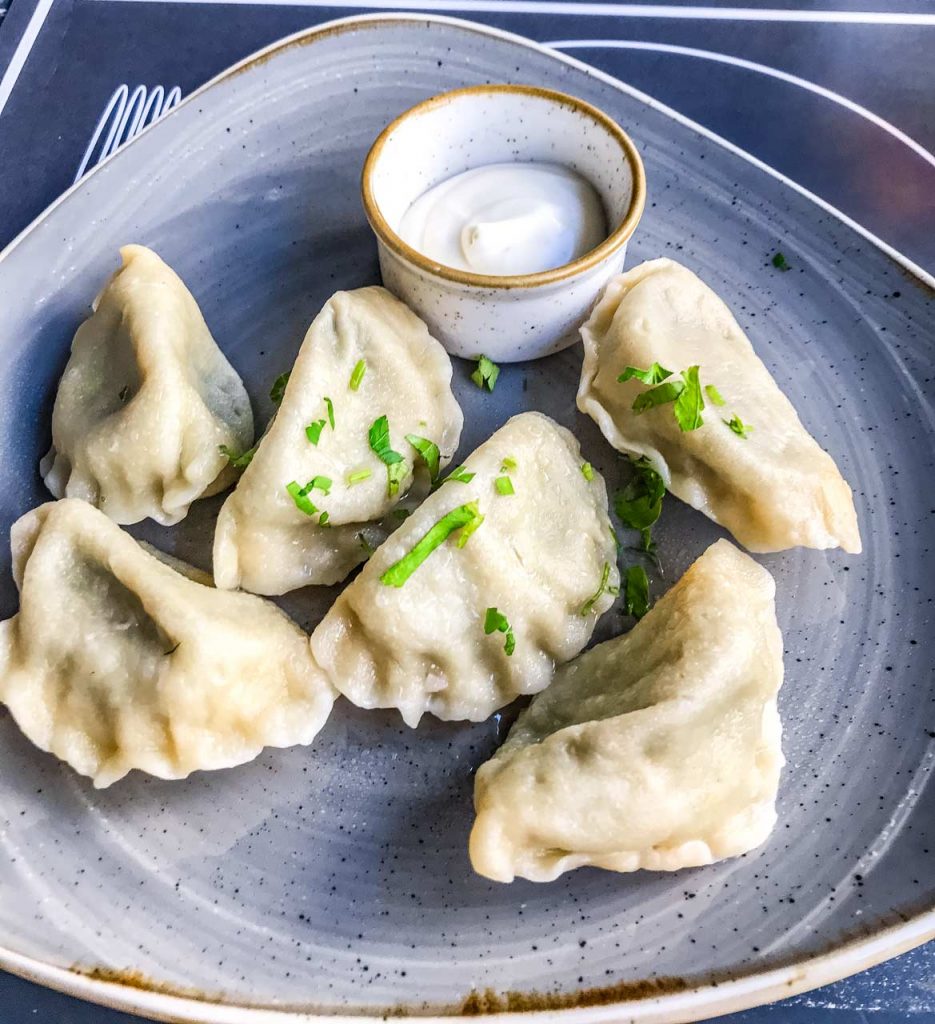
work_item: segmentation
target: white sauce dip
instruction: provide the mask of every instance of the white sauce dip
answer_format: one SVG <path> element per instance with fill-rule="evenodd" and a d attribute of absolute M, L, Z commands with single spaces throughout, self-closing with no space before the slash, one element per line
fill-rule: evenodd
<path fill-rule="evenodd" d="M 473 273 L 502 276 L 537 273 L 570 263 L 598 245 L 607 237 L 605 213 L 597 192 L 584 178 L 568 168 L 556 164 L 528 163 L 498 163 L 467 170 L 434 186 L 416 199 L 404 214 L 398 230 L 403 240 L 425 256 L 446 266 Z"/>

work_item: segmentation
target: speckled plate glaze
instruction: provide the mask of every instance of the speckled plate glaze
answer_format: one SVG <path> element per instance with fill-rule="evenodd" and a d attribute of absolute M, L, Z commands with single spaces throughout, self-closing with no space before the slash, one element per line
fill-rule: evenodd
<path fill-rule="evenodd" d="M 392 713 L 364 713 L 342 701 L 312 748 L 270 752 L 246 767 L 167 784 L 137 775 L 102 793 L 36 749 L 0 713 L 0 965 L 79 995 L 165 1019 L 222 1022 L 309 1020 L 324 1015 L 435 1014 L 562 1008 L 567 1021 L 680 1021 L 766 1001 L 846 974 L 922 941 L 935 931 L 933 736 L 935 435 L 931 282 L 764 168 L 616 81 L 515 37 L 450 20 L 392 16 L 343 21 L 279 43 L 211 83 L 82 182 L 0 257 L 3 422 L 0 464 L 0 529 L 46 497 L 35 469 L 48 444 L 51 401 L 72 334 L 124 242 L 151 244 L 179 271 L 195 293 L 219 342 L 245 377 L 261 421 L 269 415 L 268 383 L 290 363 L 311 318 L 332 290 L 376 281 L 375 245 L 358 200 L 358 176 L 368 144 L 393 116 L 428 95 L 462 85 L 506 79 L 574 92 L 614 116 L 639 144 L 648 173 L 650 200 L 628 262 L 672 254 L 698 272 L 726 299 L 810 428 L 854 484 L 866 551 L 861 558 L 799 550 L 762 559 L 776 577 L 788 675 L 781 699 L 787 755 L 776 830 L 765 847 L 741 859 L 672 875 L 577 871 L 550 885 L 496 885 L 472 875 L 466 854 L 473 770 L 495 748 L 502 722 L 471 726 L 427 722 L 413 733 Z M 538 407 L 572 427 L 612 487 L 621 477 L 620 461 L 573 406 L 580 356 L 576 347 L 541 363 L 505 368 L 494 395 L 479 393 L 456 365 L 467 452 L 513 412 Z M 665 572 L 653 582 L 658 594 L 721 532 L 700 515 L 670 498 L 657 534 Z M 218 500 L 201 502 L 178 528 L 133 531 L 205 566 Z M 333 592 L 297 593 L 284 603 L 305 627 L 315 624 Z M 0 613 L 17 608 L 4 541 Z M 601 622 L 603 636 L 626 625 L 615 611 Z M 792 269 L 779 273 L 768 260 L 781 247 Z"/>

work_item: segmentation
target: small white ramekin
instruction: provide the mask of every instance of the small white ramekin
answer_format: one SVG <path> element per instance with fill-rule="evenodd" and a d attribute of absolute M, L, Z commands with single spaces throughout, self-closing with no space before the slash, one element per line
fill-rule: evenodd
<path fill-rule="evenodd" d="M 482 85 L 441 94 L 411 108 L 391 123 L 376 139 L 364 163 L 361 183 L 363 206 L 377 238 L 383 283 L 422 317 L 450 353 L 470 358 L 483 354 L 496 361 L 511 362 L 538 358 L 571 345 L 605 283 L 622 269 L 627 243 L 637 226 L 644 207 L 646 187 L 642 162 L 633 142 L 611 118 L 584 101 L 556 91 L 521 85 Z M 538 273 L 503 277 L 475 274 L 442 265 L 409 246 L 398 234 L 399 222 L 414 200 L 432 186 L 467 169 L 507 161 L 551 162 L 570 167 L 588 180 L 602 199 L 610 232 L 601 244 L 572 263 Z"/>

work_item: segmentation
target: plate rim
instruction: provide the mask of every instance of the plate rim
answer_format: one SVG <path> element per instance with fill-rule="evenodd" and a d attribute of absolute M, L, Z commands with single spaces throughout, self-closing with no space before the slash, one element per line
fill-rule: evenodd
<path fill-rule="evenodd" d="M 421 1024 L 446 1024 L 461 1016 L 492 1024 L 527 1024 L 561 1019 L 562 1024 L 620 1024 L 622 1011 L 631 1024 L 681 1024 L 758 1006 L 813 989 L 852 975 L 935 939 L 935 906 L 915 913 L 895 925 L 881 925 L 858 939 L 846 939 L 822 952 L 779 967 L 749 973 L 729 980 L 701 982 L 678 992 L 620 1000 L 602 1005 L 522 1011 L 500 1011 L 466 1014 L 454 1006 L 440 1010 L 393 1012 L 392 1017 Z M 171 112 L 148 126 L 66 190 L 0 251 L 1 265 L 53 211 L 70 199 L 89 179 L 179 109 L 195 101 L 217 85 L 291 47 L 358 28 L 401 23 L 442 24 L 517 44 L 578 70 L 625 93 L 739 157 L 819 207 L 881 251 L 924 288 L 935 293 L 935 276 L 828 202 L 737 145 L 631 85 L 580 60 L 521 35 L 466 19 L 427 13 L 385 11 L 333 19 L 280 38 L 228 67 L 185 97 Z M 391 1009 L 361 1014 L 225 1002 L 211 996 L 176 994 L 135 979 L 131 982 L 98 978 L 75 967 L 64 967 L 18 952 L 0 943 L 0 970 L 84 1001 L 162 1021 L 202 1024 L 325 1024 L 384 1024 Z"/>

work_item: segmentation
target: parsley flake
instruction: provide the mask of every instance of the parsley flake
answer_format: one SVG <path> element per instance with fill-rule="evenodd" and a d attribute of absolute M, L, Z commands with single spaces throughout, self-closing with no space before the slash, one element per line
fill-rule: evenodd
<path fill-rule="evenodd" d="M 734 414 L 730 420 L 724 420 L 722 421 L 736 434 L 745 440 L 754 428 L 748 424 L 744 424 L 738 415 Z"/>
<path fill-rule="evenodd" d="M 500 373 L 500 369 L 494 362 L 484 355 L 480 355 L 477 361 L 477 368 L 471 373 L 471 379 L 482 391 L 485 386 L 489 392 L 493 391 Z"/>
<path fill-rule="evenodd" d="M 371 426 L 368 433 L 370 447 L 387 468 L 388 488 L 388 495 L 393 498 L 398 492 L 402 481 L 406 475 L 408 468 L 403 456 L 392 448 L 387 415 L 381 415 Z"/>
<path fill-rule="evenodd" d="M 699 376 L 699 366 L 695 365 L 680 373 L 684 381 L 684 386 L 675 402 L 674 411 L 681 431 L 686 432 L 695 430 L 702 426 L 704 422 L 701 413 L 705 406 Z"/>
<path fill-rule="evenodd" d="M 329 495 L 332 484 L 332 480 L 322 475 L 316 475 L 306 486 L 306 492 L 309 493 L 315 489 L 321 490 L 325 495 Z"/>
<path fill-rule="evenodd" d="M 335 430 L 335 424 L 334 409 L 332 401 L 329 397 L 325 396 L 323 399 L 326 405 L 327 411 L 328 421 L 332 430 Z"/>
<path fill-rule="evenodd" d="M 286 371 L 278 376 L 272 384 L 269 394 L 271 400 L 277 407 L 281 404 L 285 390 L 292 371 Z"/>
<path fill-rule="evenodd" d="M 307 496 L 311 489 L 311 481 L 305 487 L 301 487 L 298 482 L 293 480 L 286 485 L 286 491 L 288 492 L 297 508 L 306 515 L 311 517 L 317 515 L 319 511 L 315 505 L 311 502 Z"/>
<path fill-rule="evenodd" d="M 467 543 L 470 537 L 479 527 L 483 523 L 485 516 L 477 512 L 474 517 L 460 532 L 456 545 L 458 549 L 463 548 Z"/>
<path fill-rule="evenodd" d="M 605 562 L 603 566 L 601 579 L 597 591 L 585 601 L 580 610 L 580 616 L 586 616 L 592 613 L 595 606 L 602 596 L 606 593 L 613 595 L 619 594 L 619 588 L 613 587 L 608 585 L 611 571 L 611 565 Z"/>
<path fill-rule="evenodd" d="M 224 444 L 218 446 L 220 453 L 227 458 L 230 465 L 235 468 L 240 469 L 246 468 L 250 463 L 257 450 L 259 442 L 251 448 L 238 454 Z"/>
<path fill-rule="evenodd" d="M 581 465 L 581 471 L 586 481 L 591 482 L 594 478 L 594 473 L 593 468 L 589 462 L 586 462 Z"/>
<path fill-rule="evenodd" d="M 501 473 L 507 473 L 511 472 L 517 468 L 517 463 L 515 459 L 509 456 L 502 459 L 501 469 Z"/>
<path fill-rule="evenodd" d="M 484 627 L 485 636 L 497 632 L 505 634 L 504 652 L 508 656 L 512 656 L 515 650 L 515 635 L 507 617 L 500 612 L 496 607 L 488 607 L 485 614 Z"/>
<path fill-rule="evenodd" d="M 633 466 L 635 474 L 623 491 L 615 495 L 614 506 L 618 517 L 628 527 L 640 531 L 643 550 L 651 551 L 651 528 L 660 516 L 662 503 L 666 490 L 664 480 L 645 457 L 634 462 Z"/>
<path fill-rule="evenodd" d="M 324 418 L 311 423 L 306 426 L 305 431 L 306 436 L 310 443 L 316 446 L 318 445 L 323 430 L 327 421 Z"/>
<path fill-rule="evenodd" d="M 467 484 L 473 479 L 476 474 L 465 470 L 463 465 L 454 469 L 441 483 L 455 482 Z"/>
<path fill-rule="evenodd" d="M 649 583 L 647 575 L 642 566 L 632 566 L 627 570 L 624 594 L 624 612 L 638 619 L 642 618 L 649 610 Z"/>
<path fill-rule="evenodd" d="M 380 578 L 381 583 L 388 586 L 401 587 L 435 550 L 439 547 L 457 530 L 464 531 L 470 527 L 472 533 L 483 520 L 476 500 L 451 510 L 433 525 L 411 550 L 383 573 Z"/>
<path fill-rule="evenodd" d="M 495 487 L 498 494 L 502 496 L 509 496 L 515 494 L 514 486 L 509 476 L 503 475 L 505 476 L 500 476 L 495 479 Z"/>
<path fill-rule="evenodd" d="M 666 369 L 657 362 L 653 362 L 649 368 L 644 370 L 631 366 L 626 367 L 624 371 L 617 377 L 617 381 L 622 383 L 632 379 L 636 379 L 647 385 L 657 384 L 672 376 L 672 371 Z"/>
<path fill-rule="evenodd" d="M 408 471 L 407 465 L 404 460 L 399 462 L 387 464 L 388 496 L 393 497 L 399 493 L 400 487 Z"/>
<path fill-rule="evenodd" d="M 619 377 L 619 381 L 636 378 L 647 384 L 662 378 L 662 382 L 637 395 L 630 408 L 638 415 L 651 408 L 674 402 L 674 414 L 680 428 L 684 432 L 695 430 L 702 426 L 704 422 L 701 414 L 705 407 L 703 392 L 699 376 L 699 365 L 692 366 L 680 373 L 681 380 L 666 380 L 661 375 L 670 376 L 670 372 L 655 363 L 646 371 L 630 367 Z M 703 390 L 715 406 L 726 404 L 717 388 L 708 384 Z"/>
<path fill-rule="evenodd" d="M 368 468 L 364 468 L 351 472 L 347 476 L 347 482 L 350 487 L 365 480 L 370 478 L 372 474 L 371 470 Z"/>
<path fill-rule="evenodd" d="M 648 409 L 675 401 L 684 389 L 684 384 L 680 381 L 666 381 L 636 396 L 632 405 L 632 410 L 639 415 Z"/>
<path fill-rule="evenodd" d="M 358 389 L 366 371 L 366 364 L 365 360 L 361 359 L 355 365 L 349 380 L 349 389 L 356 392 Z"/>
<path fill-rule="evenodd" d="M 323 511 L 320 516 L 318 522 L 320 526 L 324 527 L 329 525 L 329 514 L 327 511 Z"/>
<path fill-rule="evenodd" d="M 440 470 L 440 453 L 438 445 L 427 439 L 414 434 L 406 434 L 405 439 L 424 460 L 429 471 L 431 483 L 437 480 Z"/>
<path fill-rule="evenodd" d="M 777 251 L 772 258 L 771 263 L 777 269 L 781 271 L 788 271 L 792 269 L 788 263 L 785 256 L 781 251 Z"/>

